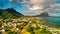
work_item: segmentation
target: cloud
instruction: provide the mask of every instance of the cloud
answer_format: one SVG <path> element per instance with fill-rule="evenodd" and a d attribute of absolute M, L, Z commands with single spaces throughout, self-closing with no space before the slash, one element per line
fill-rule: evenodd
<path fill-rule="evenodd" d="M 26 4 L 26 7 L 31 10 L 40 10 L 38 9 L 42 10 L 40 9 L 46 9 L 50 7 L 52 5 L 53 5 L 56 0 L 8 0 L 11 2 L 15 4 L 21 4 L 19 3 Z M 22 1 L 22 2 L 21 3 L 21 1 Z M 27 7 L 28 6 L 30 7 Z"/>
<path fill-rule="evenodd" d="M 51 5 L 53 6 L 51 7 L 46 11 L 49 12 L 54 13 L 55 11 L 55 13 L 59 11 L 60 9 L 60 4 L 53 4 L 55 5 Z"/>
<path fill-rule="evenodd" d="M 8 0 L 11 1 L 13 0 Z"/>
<path fill-rule="evenodd" d="M 28 16 L 33 16 L 38 15 L 42 13 L 42 11 L 38 10 L 37 12 L 35 9 L 35 11 L 23 12 L 23 15 Z"/>
<path fill-rule="evenodd" d="M 60 5 L 59 4 L 55 4 L 56 0 L 22 0 L 24 2 L 20 2 L 22 1 L 20 0 L 11 0 L 9 1 L 15 4 L 20 4 L 18 3 L 26 4 L 21 7 L 26 8 L 28 8 L 30 10 L 34 10 L 32 11 L 26 12 L 25 10 L 24 15 L 28 15 L 26 14 L 31 15 L 33 15 L 31 16 L 40 14 L 45 11 L 49 13 L 51 12 L 53 15 L 56 15 L 52 13 L 59 11 L 57 10 L 59 9 L 60 11 Z M 42 11 L 41 12 L 41 10 L 42 10 Z"/>
<path fill-rule="evenodd" d="M 31 6 L 30 7 L 29 9 L 32 10 L 44 9 L 46 9 L 50 7 L 50 6 L 54 4 L 55 0 L 23 0 L 24 3 Z"/>
<path fill-rule="evenodd" d="M 23 15 L 28 16 L 34 16 L 39 15 L 44 12 L 46 11 L 39 10 L 35 10 L 33 11 L 25 11 L 24 10 Z"/>
<path fill-rule="evenodd" d="M 9 0 L 10 2 L 15 4 L 19 4 L 21 2 L 18 0 Z"/>
<path fill-rule="evenodd" d="M 32 10 L 36 10 L 43 9 L 43 6 L 32 6 L 34 7 L 28 9 Z"/>
<path fill-rule="evenodd" d="M 53 9 L 60 9 L 60 4 L 55 4 L 53 7 Z"/>
<path fill-rule="evenodd" d="M 60 12 L 60 4 L 53 4 L 55 5 L 51 5 L 53 6 L 51 7 L 47 10 L 46 9 L 47 14 L 48 12 L 50 16 L 60 16 L 57 14 L 55 14 Z M 29 12 L 26 11 L 22 14 L 29 16 L 33 16 L 38 15 L 46 11 L 44 10 L 45 11 L 39 10 L 36 10 L 32 11 L 27 11 Z"/>
<path fill-rule="evenodd" d="M 60 16 L 60 13 L 49 13 L 49 16 Z"/>

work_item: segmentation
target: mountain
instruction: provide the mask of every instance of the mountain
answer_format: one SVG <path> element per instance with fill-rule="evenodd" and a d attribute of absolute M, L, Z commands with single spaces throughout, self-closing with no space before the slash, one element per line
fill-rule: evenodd
<path fill-rule="evenodd" d="M 35 15 L 38 17 L 49 17 L 49 14 L 46 12 L 44 12 L 39 15 Z"/>
<path fill-rule="evenodd" d="M 12 9 L 9 8 L 5 10 L 9 11 L 9 13 L 19 16 L 23 16 L 24 15 L 20 13 L 15 10 L 16 9 L 10 8 Z"/>
<path fill-rule="evenodd" d="M 33 15 L 32 17 L 51 17 L 49 15 L 47 12 L 44 12 L 38 15 Z M 25 16 L 27 16 L 25 15 Z M 31 17 L 31 16 L 30 17 Z"/>
<path fill-rule="evenodd" d="M 24 15 L 18 12 L 14 9 L 13 8 L 9 8 L 4 10 L 0 9 L 0 18 L 16 18 Z"/>

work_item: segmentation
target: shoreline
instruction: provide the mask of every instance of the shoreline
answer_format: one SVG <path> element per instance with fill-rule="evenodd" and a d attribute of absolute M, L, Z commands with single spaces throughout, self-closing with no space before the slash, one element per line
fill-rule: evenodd
<path fill-rule="evenodd" d="M 60 25 L 54 25 L 49 22 L 44 20 L 44 17 L 34 17 L 40 20 L 44 21 L 47 26 L 54 27 L 60 28 Z"/>

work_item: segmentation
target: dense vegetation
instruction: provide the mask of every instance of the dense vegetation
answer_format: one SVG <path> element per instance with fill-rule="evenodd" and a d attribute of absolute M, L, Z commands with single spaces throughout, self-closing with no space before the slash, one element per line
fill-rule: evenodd
<path fill-rule="evenodd" d="M 0 34 L 53 34 L 53 33 L 58 33 L 59 34 L 59 31 L 55 31 L 56 30 L 55 28 L 51 28 L 51 27 L 46 26 L 45 22 L 41 20 L 39 20 L 33 17 L 20 17 L 20 18 L 15 18 L 15 19 L 0 19 Z M 49 30 L 53 29 L 52 31 Z M 55 29 L 55 30 L 54 29 Z"/>
<path fill-rule="evenodd" d="M 50 27 L 46 25 L 45 22 L 43 20 L 39 20 L 34 17 L 21 17 L 21 16 L 24 16 L 21 14 L 15 11 L 13 8 L 12 9 L 7 9 L 7 10 L 0 10 L 0 34 L 60 34 L 60 29 L 57 29 L 53 27 Z M 14 11 L 11 13 L 12 10 Z M 17 13 L 17 14 L 16 14 Z M 19 16 L 18 16 L 19 15 Z M 21 16 L 20 15 L 21 15 Z"/>
<path fill-rule="evenodd" d="M 13 18 L 17 18 L 21 16 L 23 16 L 23 15 L 12 8 L 10 10 L 9 8 L 5 10 L 0 9 L 0 19 L 6 19 Z"/>
<path fill-rule="evenodd" d="M 13 18 L 17 17 L 13 15 L 6 11 L 0 11 L 0 19 L 3 18 L 3 19 L 6 18 Z"/>

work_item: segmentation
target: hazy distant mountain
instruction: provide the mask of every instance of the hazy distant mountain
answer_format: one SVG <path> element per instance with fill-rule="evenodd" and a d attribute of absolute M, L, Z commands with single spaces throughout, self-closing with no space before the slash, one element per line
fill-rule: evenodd
<path fill-rule="evenodd" d="M 38 17 L 49 17 L 49 14 L 46 12 L 44 12 L 39 15 L 35 15 Z"/>
<path fill-rule="evenodd" d="M 38 15 L 33 15 L 33 17 L 49 17 L 49 14 L 46 12 L 44 12 Z M 32 14 L 31 13 L 31 15 L 32 15 Z M 25 16 L 26 16 L 26 15 L 25 14 Z M 29 14 L 29 16 L 30 16 L 30 15 Z"/>
<path fill-rule="evenodd" d="M 14 9 L 13 8 L 9 8 L 4 10 L 0 9 L 0 18 L 16 18 L 24 15 L 18 12 Z"/>

